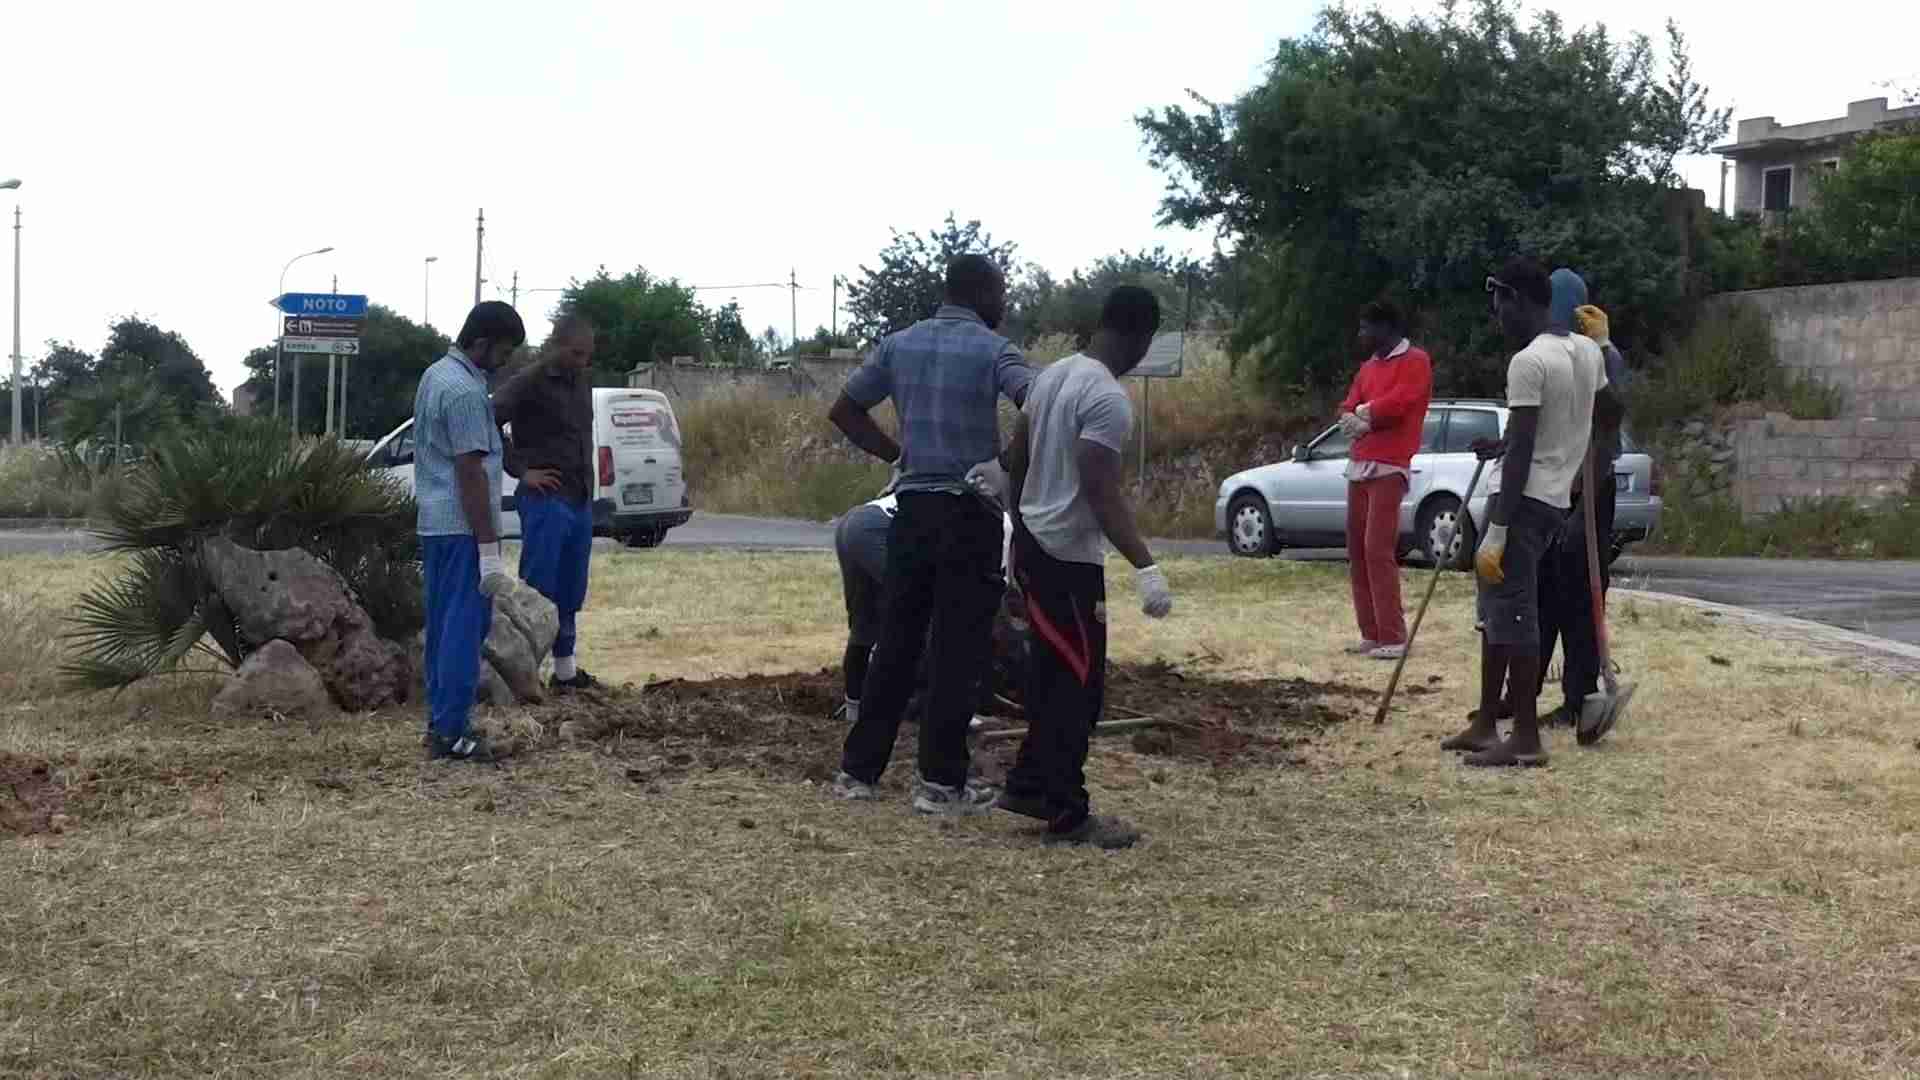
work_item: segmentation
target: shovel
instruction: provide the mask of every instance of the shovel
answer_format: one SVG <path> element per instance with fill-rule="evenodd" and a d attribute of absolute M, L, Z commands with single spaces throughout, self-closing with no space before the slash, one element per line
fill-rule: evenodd
<path fill-rule="evenodd" d="M 1453 533 L 1445 549 L 1435 560 L 1435 566 L 1415 619 L 1409 630 L 1406 646 L 1394 669 L 1387 688 L 1378 707 L 1374 720 L 1375 725 L 1383 724 L 1399 681 L 1412 651 L 1412 646 L 1443 571 L 1452 554 L 1453 540 L 1462 536 L 1458 522 L 1469 514 L 1472 499 L 1486 462 L 1483 458 L 1477 462 L 1459 510 Z"/>
<path fill-rule="evenodd" d="M 1595 482 L 1594 453 L 1591 447 L 1584 465 L 1582 500 L 1586 530 L 1586 550 L 1591 607 L 1593 614 L 1603 688 L 1591 694 L 1582 702 L 1576 728 L 1576 740 L 1579 745 L 1588 746 L 1597 743 L 1625 717 L 1636 688 L 1635 683 L 1618 681 L 1611 661 L 1597 540 L 1595 501 L 1599 492 Z"/>

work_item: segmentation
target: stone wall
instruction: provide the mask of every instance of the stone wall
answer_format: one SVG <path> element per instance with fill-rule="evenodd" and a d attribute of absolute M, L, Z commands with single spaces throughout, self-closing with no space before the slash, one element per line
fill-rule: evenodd
<path fill-rule="evenodd" d="M 1861 500 L 1876 500 L 1905 493 L 1910 475 L 1920 463 L 1920 419 L 1850 419 L 1802 422 L 1774 412 L 1763 419 L 1744 420 L 1735 425 L 1733 443 L 1739 466 L 1731 487 L 1744 512 L 1750 515 L 1777 511 L 1785 499 L 1840 495 Z"/>
<path fill-rule="evenodd" d="M 677 405 L 718 395 L 748 394 L 778 397 L 830 397 L 838 393 L 848 376 L 859 362 L 850 360 L 804 359 L 790 371 L 766 371 L 747 368 L 657 365 L 637 370 L 629 375 L 628 386 L 658 389 Z"/>
<path fill-rule="evenodd" d="M 1845 392 L 1847 415 L 1880 418 L 1920 418 L 1920 277 L 1760 290 L 1723 294 L 1708 300 L 1708 305 L 1739 304 L 1763 313 L 1771 321 L 1777 356 L 1790 373 L 1811 377 Z"/>

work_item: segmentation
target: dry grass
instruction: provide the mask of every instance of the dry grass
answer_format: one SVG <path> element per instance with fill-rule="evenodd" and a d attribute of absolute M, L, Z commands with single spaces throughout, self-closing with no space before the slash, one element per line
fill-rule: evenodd
<path fill-rule="evenodd" d="M 27 1075 L 690 1076 L 1905 1076 L 1920 1058 L 1919 693 L 1678 609 L 1636 604 L 1618 619 L 1625 663 L 1644 681 L 1632 726 L 1592 752 L 1555 739 L 1553 768 L 1522 774 L 1468 774 L 1432 747 L 1470 703 L 1472 639 L 1465 581 L 1448 579 L 1410 671 L 1416 689 L 1385 729 L 1359 721 L 1324 735 L 1297 769 L 1212 769 L 1134 753 L 1118 739 L 1100 740 L 1089 770 L 1097 801 L 1145 827 L 1145 846 L 1114 855 L 1044 849 L 1004 818 L 938 826 L 893 803 L 846 809 L 801 783 L 723 769 L 635 784 L 625 770 L 642 746 L 547 748 L 501 771 L 420 763 L 417 716 L 217 728 L 203 721 L 208 685 L 179 682 L 110 699 L 47 698 L 44 683 L 13 683 L 0 719 L 0 751 L 52 759 L 77 821 L 64 835 L 0 841 L 0 1073 Z M 581 646 L 589 667 L 632 677 L 820 667 L 839 653 L 840 615 L 830 556 L 654 553 L 602 555 Z M 1115 573 L 1114 653 L 1214 673 L 1300 674 L 1368 686 L 1386 669 L 1337 654 L 1350 632 L 1338 569 L 1277 562 L 1169 561 L 1180 608 L 1165 624 L 1139 618 L 1126 579 Z M 9 618 L 41 625 L 95 568 L 80 560 L 0 560 Z M 33 638 L 14 635 L 0 660 L 11 671 Z"/>

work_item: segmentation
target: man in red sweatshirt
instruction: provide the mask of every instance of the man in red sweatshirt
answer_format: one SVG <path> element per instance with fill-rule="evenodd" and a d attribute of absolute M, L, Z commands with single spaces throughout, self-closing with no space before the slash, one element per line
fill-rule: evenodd
<path fill-rule="evenodd" d="M 1404 318 L 1391 303 L 1380 301 L 1369 304 L 1361 312 L 1359 342 L 1369 352 L 1341 406 L 1340 425 L 1352 441 L 1346 474 L 1349 481 L 1346 531 L 1354 605 L 1361 639 L 1346 651 L 1394 661 L 1405 654 L 1407 635 L 1397 565 L 1400 506 L 1408 491 L 1412 455 L 1417 451 L 1431 397 L 1432 367 L 1429 355 L 1406 340 Z"/>

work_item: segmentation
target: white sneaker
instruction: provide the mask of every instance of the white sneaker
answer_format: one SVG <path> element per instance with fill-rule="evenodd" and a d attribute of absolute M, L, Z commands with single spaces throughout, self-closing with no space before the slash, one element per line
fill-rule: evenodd
<path fill-rule="evenodd" d="M 916 775 L 916 780 L 912 805 L 918 813 L 942 815 L 962 815 L 980 813 L 990 810 L 997 796 L 997 789 L 970 778 L 961 789 L 934 783 Z"/>
<path fill-rule="evenodd" d="M 1368 655 L 1380 647 L 1378 642 L 1364 639 L 1356 643 L 1350 644 L 1343 649 L 1345 653 L 1351 655 Z"/>
<path fill-rule="evenodd" d="M 1407 646 L 1403 644 L 1379 645 L 1367 654 L 1370 658 L 1378 660 L 1398 660 L 1407 655 Z"/>
<path fill-rule="evenodd" d="M 880 794 L 874 786 L 858 780 L 845 772 L 837 772 L 831 788 L 834 797 L 847 801 L 876 801 Z"/>

